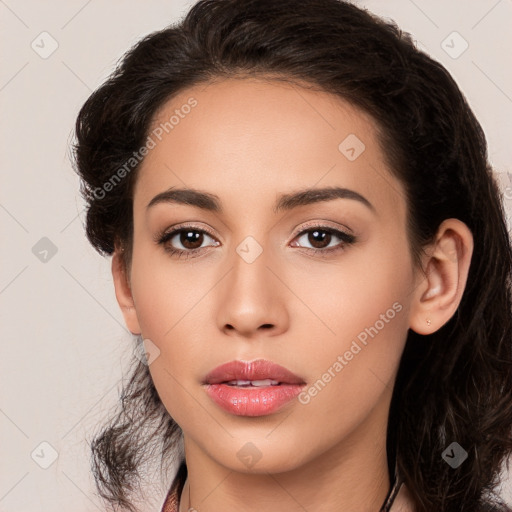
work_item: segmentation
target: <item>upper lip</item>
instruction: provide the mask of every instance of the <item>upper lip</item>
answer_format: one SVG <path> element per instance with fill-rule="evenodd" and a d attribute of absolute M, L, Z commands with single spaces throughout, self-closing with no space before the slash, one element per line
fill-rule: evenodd
<path fill-rule="evenodd" d="M 287 384 L 305 384 L 304 380 L 282 366 L 264 359 L 260 359 L 252 361 L 246 361 L 236 360 L 220 365 L 207 374 L 204 381 L 205 384 L 214 384 L 238 380 L 261 380 L 270 379 Z"/>

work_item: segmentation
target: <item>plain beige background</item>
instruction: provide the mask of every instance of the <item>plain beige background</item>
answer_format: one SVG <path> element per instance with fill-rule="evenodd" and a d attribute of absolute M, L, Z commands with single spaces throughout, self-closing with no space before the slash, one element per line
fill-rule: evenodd
<path fill-rule="evenodd" d="M 0 42 L 2 50 L 0 77 L 0 108 L 2 149 L 0 199 L 1 252 L 0 281 L 0 307 L 2 334 L 0 413 L 0 512 L 94 511 L 103 509 L 94 494 L 86 439 L 117 398 L 122 371 L 129 361 L 132 343 L 115 300 L 110 271 L 110 259 L 100 257 L 88 244 L 83 231 L 84 209 L 67 154 L 76 113 L 88 96 L 110 74 L 117 60 L 136 40 L 177 20 L 193 2 L 178 0 L 156 0 L 149 2 L 129 0 L 72 0 L 68 1 L 0 0 Z M 501 179 L 509 217 L 512 213 L 512 74 L 510 64 L 512 0 L 388 0 L 365 0 L 358 3 L 385 17 L 394 19 L 405 30 L 412 33 L 420 46 L 451 70 L 488 136 L 490 159 Z M 154 500 L 144 510 L 156 510 L 170 481 L 161 482 L 152 474 Z M 512 483 L 509 476 L 503 492 L 512 504 Z"/>

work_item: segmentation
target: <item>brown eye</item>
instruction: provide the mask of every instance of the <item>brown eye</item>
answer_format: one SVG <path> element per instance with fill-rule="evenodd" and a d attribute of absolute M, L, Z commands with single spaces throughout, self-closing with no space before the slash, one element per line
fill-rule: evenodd
<path fill-rule="evenodd" d="M 328 246 L 330 241 L 332 237 L 331 233 L 324 230 L 319 230 L 315 229 L 314 231 L 310 231 L 308 235 L 308 242 L 312 244 L 314 248 L 324 248 Z"/>
<path fill-rule="evenodd" d="M 190 230 L 184 230 L 179 233 L 179 241 L 185 249 L 195 249 L 200 248 L 202 244 L 204 239 L 204 235 L 202 232 Z"/>
<path fill-rule="evenodd" d="M 299 246 L 307 248 L 303 244 L 309 244 L 313 247 L 308 248 L 315 252 L 319 252 L 326 253 L 340 249 L 341 251 L 345 246 L 355 242 L 355 236 L 341 231 L 330 228 L 316 227 L 301 232 L 298 238 Z M 336 242 L 337 239 L 341 240 L 331 246 L 331 242 Z M 293 246 L 297 246 L 296 242 Z"/>
<path fill-rule="evenodd" d="M 215 244 L 209 244 L 209 246 L 218 245 L 218 242 L 214 240 L 212 236 L 202 229 L 197 229 L 190 227 L 186 227 L 182 228 L 177 228 L 159 235 L 156 240 L 159 245 L 163 245 L 165 251 L 173 255 L 187 257 L 193 255 L 197 252 L 201 252 L 206 246 L 203 245 L 207 239 L 213 240 Z"/>

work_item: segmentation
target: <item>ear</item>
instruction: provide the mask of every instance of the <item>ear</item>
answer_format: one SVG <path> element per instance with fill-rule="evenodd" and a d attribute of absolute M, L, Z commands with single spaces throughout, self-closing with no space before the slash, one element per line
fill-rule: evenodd
<path fill-rule="evenodd" d="M 126 267 L 125 259 L 121 250 L 116 247 L 112 257 L 112 273 L 117 301 L 123 314 L 126 325 L 132 334 L 141 334 L 141 331 L 131 290 L 129 278 Z"/>
<path fill-rule="evenodd" d="M 415 290 L 410 312 L 410 328 L 417 333 L 424 335 L 431 334 L 441 328 L 455 313 L 459 305 L 466 285 L 473 249 L 473 237 L 471 231 L 462 221 L 455 219 L 446 219 L 440 225 L 434 242 L 426 249 L 422 267 L 423 273 L 420 281 Z"/>

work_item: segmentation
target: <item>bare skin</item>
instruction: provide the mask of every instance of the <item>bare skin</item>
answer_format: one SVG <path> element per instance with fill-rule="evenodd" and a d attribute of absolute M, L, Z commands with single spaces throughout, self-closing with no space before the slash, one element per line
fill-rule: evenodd
<path fill-rule="evenodd" d="M 149 370 L 166 409 L 183 430 L 188 477 L 181 499 L 181 511 L 192 507 L 199 512 L 266 511 L 377 512 L 390 488 L 386 450 L 386 429 L 393 386 L 409 328 L 423 335 L 436 331 L 450 319 L 459 304 L 466 281 L 472 249 L 472 235 L 463 223 L 452 218 L 444 221 L 433 244 L 425 249 L 421 269 L 414 266 L 406 233 L 407 207 L 402 184 L 390 172 L 371 117 L 335 96 L 289 84 L 252 79 L 232 79 L 190 88 L 168 102 L 154 119 L 155 128 L 192 96 L 199 102 L 147 155 L 138 174 L 134 195 L 134 235 L 132 264 L 126 269 L 121 251 L 117 248 L 112 263 L 116 295 L 130 331 L 150 340 L 160 351 Z M 259 417 L 236 416 L 221 409 L 205 392 L 201 381 L 217 365 L 236 359 L 248 360 L 268 358 L 305 379 L 308 391 L 331 368 L 331 379 L 304 404 L 296 398 L 277 412 Z M 274 212 L 273 205 L 282 194 L 327 187 L 342 187 L 360 195 L 322 201 Z M 217 196 L 223 211 L 212 212 L 192 205 L 163 202 L 146 207 L 155 196 L 173 187 L 195 189 Z M 202 233 L 191 258 L 173 256 L 153 239 L 177 225 Z M 249 264 L 236 250 L 249 235 L 263 251 Z M 364 150 L 353 160 L 354 152 L 338 148 L 351 133 L 364 143 Z M 251 468 L 237 454 L 249 442 L 260 459 Z M 373 333 L 352 357 L 346 353 L 368 328 Z M 184 252 L 192 250 L 177 233 L 166 245 Z M 413 510 L 410 498 L 403 492 L 399 510 Z M 326 230 L 332 229 L 354 236 L 351 243 Z M 339 355 L 344 361 L 339 372 L 333 369 Z M 313 237 L 314 227 L 326 238 Z"/>

